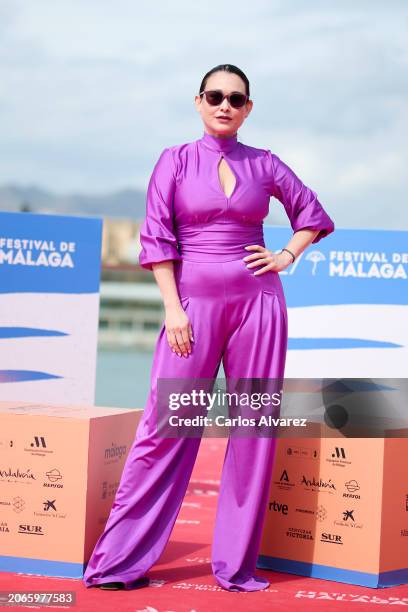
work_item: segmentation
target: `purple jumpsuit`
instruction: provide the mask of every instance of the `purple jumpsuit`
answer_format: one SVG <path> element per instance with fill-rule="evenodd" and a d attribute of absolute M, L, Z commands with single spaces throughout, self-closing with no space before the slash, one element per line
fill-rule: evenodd
<path fill-rule="evenodd" d="M 302 183 L 293 171 L 270 150 L 252 147 L 239 142 L 236 135 L 221 139 L 205 132 L 199 140 L 164 149 L 154 168 L 148 187 L 146 217 L 141 227 L 140 265 L 150 271 L 152 262 L 173 260 L 176 282 L 182 306 L 188 315 L 193 331 L 192 353 L 186 358 L 175 355 L 168 344 L 164 323 L 159 333 L 154 354 L 148 400 L 127 458 L 109 518 L 89 560 L 83 579 L 87 587 L 105 582 L 122 581 L 127 589 L 157 561 L 169 539 L 188 485 L 200 443 L 200 437 L 167 438 L 155 436 L 153 408 L 157 397 L 157 378 L 215 378 L 222 359 L 226 378 L 283 378 L 287 347 L 287 316 L 286 303 L 279 274 L 271 271 L 255 276 L 242 259 L 255 251 L 245 251 L 244 245 L 264 245 L 263 222 L 268 213 L 270 197 L 274 196 L 283 204 L 293 230 L 308 229 L 320 230 L 313 244 L 334 231 L 334 224 L 317 199 L 317 194 Z M 275 451 L 276 437 L 237 437 L 229 436 L 222 471 L 211 555 L 213 573 L 218 584 L 228 590 L 256 591 L 270 586 L 266 579 L 254 575 L 265 516 Z M 234 190 L 228 198 L 219 181 L 218 165 L 223 156 L 236 178 Z"/>

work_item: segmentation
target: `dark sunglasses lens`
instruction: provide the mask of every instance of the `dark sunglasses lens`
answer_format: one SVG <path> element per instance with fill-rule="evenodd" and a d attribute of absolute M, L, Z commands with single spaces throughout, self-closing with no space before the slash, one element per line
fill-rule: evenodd
<path fill-rule="evenodd" d="M 223 96 L 221 92 L 215 91 L 208 91 L 207 93 L 206 91 L 206 96 L 207 102 L 211 105 L 217 105 L 221 104 Z"/>
<path fill-rule="evenodd" d="M 230 101 L 231 105 L 235 108 L 239 108 L 243 107 L 246 101 L 246 96 L 242 95 L 244 94 L 235 93 L 230 96 Z"/>

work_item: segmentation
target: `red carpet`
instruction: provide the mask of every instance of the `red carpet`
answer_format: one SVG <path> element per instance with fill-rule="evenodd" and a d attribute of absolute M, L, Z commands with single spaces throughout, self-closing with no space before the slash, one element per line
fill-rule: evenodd
<path fill-rule="evenodd" d="M 220 610 L 243 611 L 254 609 L 258 611 L 289 610 L 344 610 L 387 609 L 391 606 L 408 607 L 408 586 L 395 587 L 386 589 L 373 589 L 257 569 L 258 574 L 268 578 L 272 584 L 269 589 L 253 593 L 228 592 L 219 587 L 211 573 L 210 558 L 212 534 L 220 475 L 227 439 L 202 439 L 198 457 L 184 502 L 170 540 L 160 560 L 148 573 L 151 583 L 149 587 L 132 591 L 101 591 L 95 588 L 87 589 L 80 580 L 0 573 L 0 590 L 39 590 L 44 591 L 71 590 L 76 592 L 77 604 L 71 609 L 83 611 L 154 612 L 216 612 Z M 39 606 L 30 605 L 30 609 L 40 609 Z M 50 610 L 62 606 L 49 606 Z"/>

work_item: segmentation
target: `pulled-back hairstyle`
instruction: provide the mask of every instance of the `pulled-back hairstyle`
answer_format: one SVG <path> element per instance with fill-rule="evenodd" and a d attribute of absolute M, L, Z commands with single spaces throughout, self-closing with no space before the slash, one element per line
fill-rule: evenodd
<path fill-rule="evenodd" d="M 230 64 L 220 64 L 209 71 L 205 75 L 202 81 L 200 86 L 199 93 L 203 91 L 205 88 L 208 80 L 211 75 L 219 71 L 223 71 L 233 73 L 237 75 L 242 79 L 245 84 L 245 90 L 246 95 L 250 96 L 250 86 L 249 81 L 244 72 L 234 65 Z"/>

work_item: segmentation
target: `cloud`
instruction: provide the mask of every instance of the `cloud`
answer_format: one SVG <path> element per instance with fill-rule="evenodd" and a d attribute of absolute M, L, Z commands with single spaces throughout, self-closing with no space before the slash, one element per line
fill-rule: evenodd
<path fill-rule="evenodd" d="M 100 191 L 126 187 L 145 187 L 153 165 L 163 147 L 200 138 L 204 129 L 192 102 L 205 71 L 222 62 L 236 63 L 249 76 L 255 108 L 240 131 L 240 140 L 254 146 L 271 148 L 314 189 L 321 192 L 335 218 L 351 226 L 360 214 L 362 223 L 373 211 L 380 211 L 378 222 L 384 227 L 393 222 L 386 213 L 388 209 L 408 220 L 407 208 L 400 204 L 405 200 L 407 67 L 406 30 L 407 4 L 396 0 L 390 4 L 377 1 L 344 2 L 264 1 L 196 4 L 182 0 L 156 5 L 146 1 L 120 0 L 114 4 L 105 0 L 61 0 L 57 3 L 46 0 L 3 0 L 0 10 L 0 51 L 2 128 L 0 182 L 37 183 L 57 191 Z"/>

